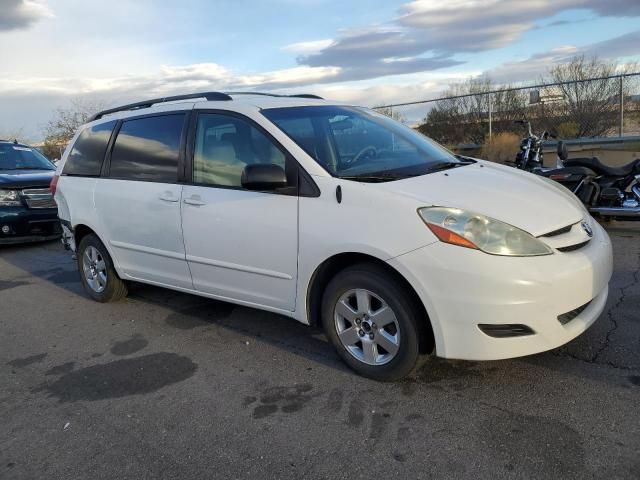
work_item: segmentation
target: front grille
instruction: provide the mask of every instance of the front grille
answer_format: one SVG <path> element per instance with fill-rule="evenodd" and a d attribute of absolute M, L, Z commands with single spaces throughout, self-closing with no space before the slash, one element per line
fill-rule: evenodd
<path fill-rule="evenodd" d="M 555 249 L 563 253 L 576 251 L 588 245 L 591 235 L 584 226 L 585 222 L 579 222 L 547 233 L 540 236 L 539 238 L 544 239 L 546 244 Z"/>
<path fill-rule="evenodd" d="M 57 206 L 53 198 L 53 196 L 48 188 L 39 188 L 37 189 L 26 189 L 22 190 L 22 195 L 28 207 L 34 209 L 57 208 Z"/>
<path fill-rule="evenodd" d="M 573 310 L 560 315 L 557 317 L 559 322 L 563 325 L 565 325 L 574 319 L 578 316 L 590 305 L 591 301 L 590 301 L 585 304 Z"/>
<path fill-rule="evenodd" d="M 569 225 L 560 229 L 544 234 L 540 236 L 544 237 L 552 237 L 564 234 L 570 232 L 573 226 L 574 225 Z"/>
<path fill-rule="evenodd" d="M 563 252 L 569 252 L 577 250 L 585 246 L 589 243 L 589 240 L 573 245 L 565 247 L 561 247 L 557 248 L 558 251 Z"/>

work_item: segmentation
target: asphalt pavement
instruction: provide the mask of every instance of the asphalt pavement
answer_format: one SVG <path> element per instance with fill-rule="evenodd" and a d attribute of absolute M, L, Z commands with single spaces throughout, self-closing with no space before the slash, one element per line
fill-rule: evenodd
<path fill-rule="evenodd" d="M 640 478 L 640 224 L 614 222 L 607 227 L 614 243 L 615 267 L 607 309 L 589 330 L 565 347 L 543 354 L 505 361 L 471 362 L 428 359 L 414 377 L 396 384 L 376 383 L 353 374 L 341 362 L 321 332 L 277 315 L 148 286 L 134 285 L 126 301 L 105 305 L 93 302 L 83 292 L 73 260 L 58 243 L 0 248 L 0 479 L 223 479 L 338 478 L 342 479 L 467 478 Z"/>

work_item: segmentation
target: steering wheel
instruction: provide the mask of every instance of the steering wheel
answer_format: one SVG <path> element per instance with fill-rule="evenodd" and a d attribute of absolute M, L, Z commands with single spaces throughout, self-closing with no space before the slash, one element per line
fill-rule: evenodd
<path fill-rule="evenodd" d="M 377 151 L 375 147 L 370 144 L 359 151 L 348 163 L 349 165 L 353 165 L 365 158 L 375 158 L 377 155 Z"/>

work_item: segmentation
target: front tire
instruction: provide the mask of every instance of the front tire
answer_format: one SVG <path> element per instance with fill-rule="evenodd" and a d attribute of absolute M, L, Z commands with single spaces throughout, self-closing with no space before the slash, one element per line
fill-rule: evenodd
<path fill-rule="evenodd" d="M 82 282 L 86 292 L 95 300 L 102 303 L 117 301 L 125 297 L 128 293 L 127 286 L 118 276 L 114 268 L 112 260 L 106 248 L 96 235 L 92 234 L 87 234 L 80 242 L 77 253 L 77 263 Z"/>
<path fill-rule="evenodd" d="M 323 295 L 322 308 L 322 320 L 325 332 L 341 357 L 348 366 L 363 376 L 381 381 L 395 381 L 408 375 L 417 365 L 419 357 L 420 333 L 419 322 L 426 320 L 420 318 L 420 310 L 411 296 L 383 269 L 371 264 L 360 264 L 346 269 L 337 274 L 329 283 Z"/>

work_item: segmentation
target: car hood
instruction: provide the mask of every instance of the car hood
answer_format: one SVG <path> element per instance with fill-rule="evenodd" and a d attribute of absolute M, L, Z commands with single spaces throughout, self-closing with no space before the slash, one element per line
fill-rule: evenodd
<path fill-rule="evenodd" d="M 13 188 L 17 189 L 39 187 L 48 187 L 55 173 L 53 170 L 0 170 L 0 188 Z"/>
<path fill-rule="evenodd" d="M 425 206 L 443 206 L 464 209 L 490 217 L 517 227 L 535 236 L 542 235 L 578 222 L 588 214 L 575 195 L 560 185 L 542 177 L 513 168 L 482 161 L 476 163 L 444 171 L 387 183 L 375 184 L 393 192 L 414 198 Z"/>

